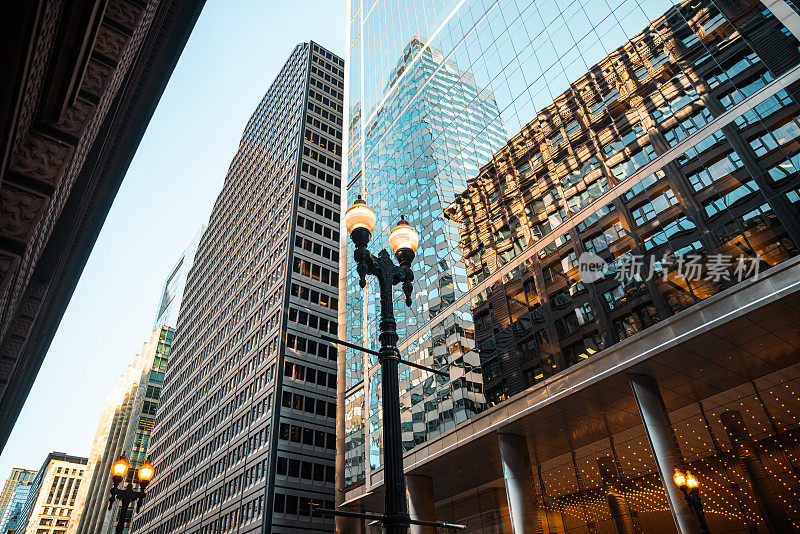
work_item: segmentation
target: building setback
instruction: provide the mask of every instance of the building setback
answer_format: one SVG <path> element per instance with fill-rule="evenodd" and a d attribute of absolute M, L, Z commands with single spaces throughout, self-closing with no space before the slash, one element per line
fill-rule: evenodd
<path fill-rule="evenodd" d="M 185 292 L 170 363 L 152 437 L 151 457 L 157 471 L 143 508 L 134 521 L 134 531 L 153 533 L 228 531 L 287 533 L 331 531 L 332 520 L 312 515 L 312 505 L 333 506 L 336 349 L 319 337 L 337 332 L 338 264 L 343 71 L 344 61 L 312 42 L 296 46 L 248 123 L 199 246 Z"/>
<path fill-rule="evenodd" d="M 8 505 L 16 489 L 19 485 L 30 484 L 36 473 L 36 471 L 28 470 L 20 468 L 12 468 L 12 471 L 5 483 L 1 494 L 0 495 L 0 518 L 4 517 Z M 0 532 L 5 533 L 1 529 Z"/>
<path fill-rule="evenodd" d="M 406 452 L 404 463 L 411 513 L 419 519 L 466 523 L 469 532 L 533 533 L 548 532 L 688 533 L 795 532 L 800 528 L 800 472 L 798 465 L 800 394 L 800 108 L 800 13 L 793 2 L 742 0 L 535 2 L 502 1 L 432 12 L 416 10 L 412 2 L 370 6 L 367 15 L 351 4 L 351 83 L 350 96 L 384 105 L 398 92 L 409 110 L 447 61 L 438 63 L 409 89 L 401 82 L 378 87 L 375 76 L 396 74 L 390 58 L 403 34 L 382 36 L 378 22 L 396 18 L 407 34 L 427 28 L 433 44 L 494 93 L 505 128 L 518 132 L 483 165 L 449 207 L 428 216 L 458 225 L 457 252 L 431 248 L 437 259 L 460 255 L 467 285 L 454 284 L 454 299 L 447 307 L 400 336 L 400 353 L 450 370 L 451 382 L 464 375 L 459 359 L 479 361 L 487 408 L 437 435 L 436 424 L 419 425 L 428 437 Z M 380 510 L 384 490 L 382 468 L 371 465 L 364 480 L 354 480 L 353 443 L 366 419 L 371 435 L 380 428 L 348 397 L 346 416 L 338 431 L 339 503 L 355 509 Z M 675 470 L 696 476 L 708 528 L 704 529 L 692 499 L 676 483 Z M 449 402 L 448 380 L 421 376 L 428 394 Z M 474 348 L 465 356 L 455 341 L 463 323 L 474 336 Z M 366 141 L 364 151 L 390 152 L 397 139 L 387 137 Z M 340 520 L 338 532 L 379 532 L 375 526 Z M 381 164 L 362 167 L 363 180 L 372 188 Z M 361 123 L 361 132 L 370 132 L 386 106 Z M 348 151 L 358 152 L 358 131 L 351 127 Z M 362 310 L 351 313 L 349 296 L 344 319 L 362 321 Z M 427 154 L 422 150 L 405 163 L 417 169 Z M 367 461 L 378 448 L 374 438 L 367 445 Z M 415 131 L 399 121 L 405 140 Z M 414 263 L 426 261 L 422 243 Z M 408 63 L 423 61 L 423 48 Z"/>
<path fill-rule="evenodd" d="M 67 530 L 75 521 L 76 499 L 85 478 L 87 459 L 58 452 L 53 452 L 49 454 L 33 480 L 25 503 L 22 507 L 17 523 L 17 533 L 22 534 L 66 534 Z"/>

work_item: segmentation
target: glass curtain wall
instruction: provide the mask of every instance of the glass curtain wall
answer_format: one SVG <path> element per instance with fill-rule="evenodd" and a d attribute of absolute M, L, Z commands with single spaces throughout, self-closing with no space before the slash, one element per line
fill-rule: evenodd
<path fill-rule="evenodd" d="M 371 249 L 388 248 L 388 232 L 402 215 L 420 231 L 412 309 L 395 300 L 402 351 L 407 358 L 449 371 L 448 380 L 408 368 L 401 373 L 404 443 L 408 450 L 495 404 L 692 305 L 797 254 L 800 240 L 800 144 L 797 37 L 764 4 L 750 0 L 734 2 L 647 0 L 425 1 L 351 0 L 347 107 L 346 203 L 361 194 L 379 215 Z M 348 350 L 347 365 L 346 484 L 358 484 L 380 465 L 379 375 L 374 358 Z M 353 263 L 347 263 L 346 336 L 352 342 L 377 348 L 378 292 L 373 284 L 360 291 Z M 579 260 L 586 252 L 603 262 L 599 277 L 588 284 L 579 277 Z"/>

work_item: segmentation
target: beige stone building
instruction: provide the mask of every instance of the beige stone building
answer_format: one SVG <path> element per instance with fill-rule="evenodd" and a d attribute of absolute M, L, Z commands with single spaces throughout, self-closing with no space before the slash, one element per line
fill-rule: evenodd
<path fill-rule="evenodd" d="M 65 534 L 70 524 L 75 520 L 76 498 L 85 479 L 87 459 L 53 451 L 48 456 L 33 480 L 31 491 L 20 515 L 17 531 L 20 534 Z"/>
<path fill-rule="evenodd" d="M 130 457 L 139 424 L 139 417 L 146 393 L 146 387 L 158 346 L 160 330 L 152 332 L 150 339 L 142 345 L 142 349 L 127 368 L 106 400 L 89 456 L 87 474 L 87 482 L 77 498 L 78 515 L 69 530 L 70 534 L 77 532 L 88 533 L 110 532 L 114 527 L 118 504 L 110 512 L 107 505 L 111 481 L 110 473 L 111 465 L 123 453 Z"/>

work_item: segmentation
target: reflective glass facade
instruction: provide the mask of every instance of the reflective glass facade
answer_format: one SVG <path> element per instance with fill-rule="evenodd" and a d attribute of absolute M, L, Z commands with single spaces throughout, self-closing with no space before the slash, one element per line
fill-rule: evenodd
<path fill-rule="evenodd" d="M 405 448 L 412 449 L 480 412 L 733 285 L 755 272 L 736 272 L 737 261 L 765 270 L 797 255 L 800 240 L 798 160 L 798 39 L 786 28 L 798 15 L 782 1 L 775 12 L 760 2 L 662 1 L 436 2 L 351 1 L 348 112 L 347 203 L 361 193 L 379 214 L 372 251 L 385 247 L 388 231 L 402 213 L 420 231 L 421 243 L 415 263 L 414 309 L 404 309 L 396 299 L 404 356 L 451 372 L 449 381 L 408 369 L 402 378 Z M 374 362 L 347 351 L 346 396 L 350 412 L 367 415 L 345 421 L 345 485 L 359 485 L 380 462 L 379 383 Z M 353 264 L 347 264 L 346 335 L 350 341 L 376 347 L 376 288 L 359 291 Z M 578 276 L 578 258 L 589 251 L 606 264 L 600 280 L 588 284 Z M 441 113 L 448 122 L 417 148 L 413 136 L 438 120 Z M 616 279 L 637 260 L 658 273 Z M 685 260 L 697 257 L 703 266 L 696 281 L 685 276 Z M 439 77 L 452 71 L 463 83 L 441 84 Z M 724 256 L 734 261 L 711 273 L 709 265 Z M 458 94 L 466 84 L 475 95 Z"/>

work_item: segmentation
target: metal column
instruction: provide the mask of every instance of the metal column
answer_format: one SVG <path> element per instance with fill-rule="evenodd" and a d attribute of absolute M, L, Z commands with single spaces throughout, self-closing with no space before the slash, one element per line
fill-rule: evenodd
<path fill-rule="evenodd" d="M 411 519 L 427 521 L 436 521 L 435 514 L 435 504 L 433 488 L 433 482 L 431 477 L 418 475 L 406 475 L 406 484 L 408 500 L 408 509 Z M 411 525 L 411 534 L 436 534 L 437 529 L 432 526 Z"/>
<path fill-rule="evenodd" d="M 673 476 L 675 469 L 683 467 L 683 459 L 665 406 L 655 379 L 649 376 L 634 374 L 629 374 L 629 379 L 649 442 L 675 523 L 679 534 L 698 534 L 700 530 L 699 523 L 689 508 L 681 491 L 673 482 Z"/>
<path fill-rule="evenodd" d="M 745 424 L 741 414 L 738 410 L 731 410 L 719 414 L 728 435 L 735 455 L 744 469 L 751 484 L 758 505 L 767 523 L 769 532 L 782 534 L 795 531 L 780 501 L 775 482 L 766 470 L 759 454 L 758 449 Z"/>
<path fill-rule="evenodd" d="M 542 534 L 542 529 L 538 514 L 538 505 L 534 491 L 534 482 L 526 438 L 520 435 L 499 433 L 498 439 L 503 470 L 503 475 L 512 527 L 514 534 Z"/>
<path fill-rule="evenodd" d="M 628 503 L 621 489 L 621 482 L 617 465 L 613 457 L 605 456 L 597 459 L 598 468 L 603 482 L 603 486 L 611 514 L 618 534 L 635 534 L 635 530 Z"/>

